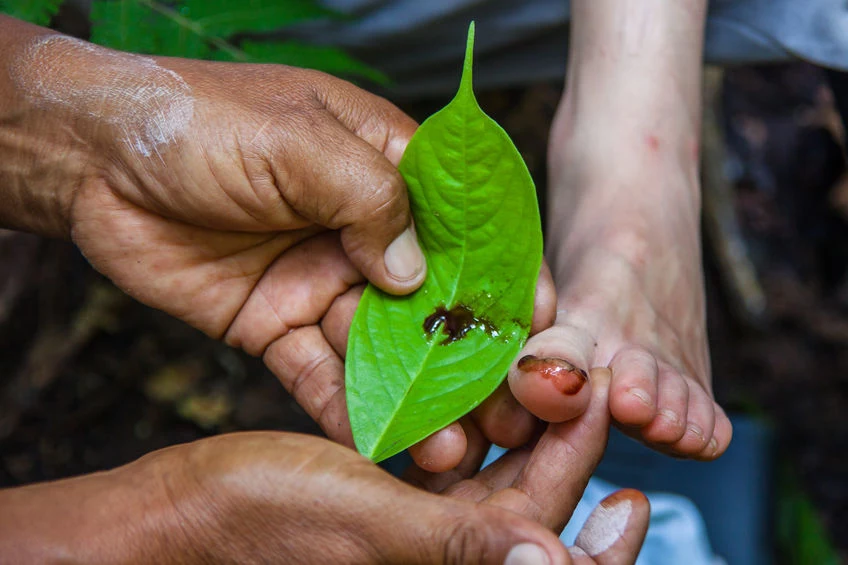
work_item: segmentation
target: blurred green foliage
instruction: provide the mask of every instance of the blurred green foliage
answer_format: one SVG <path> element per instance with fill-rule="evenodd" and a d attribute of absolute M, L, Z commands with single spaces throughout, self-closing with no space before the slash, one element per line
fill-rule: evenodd
<path fill-rule="evenodd" d="M 788 565 L 839 565 L 840 560 L 833 546 L 812 502 L 804 492 L 796 475 L 788 464 L 781 469 L 779 481 L 776 532 L 779 562 Z"/>
<path fill-rule="evenodd" d="M 0 0 L 0 11 L 20 19 L 44 26 L 48 25 L 53 16 L 57 13 L 64 0 Z"/>
<path fill-rule="evenodd" d="M 110 48 L 146 54 L 226 61 L 284 64 L 315 69 L 353 79 L 360 78 L 384 85 L 389 82 L 385 75 L 334 47 L 313 45 L 293 40 L 283 41 L 267 36 L 294 24 L 342 16 L 323 7 L 314 0 L 172 0 L 168 1 L 146 0 L 93 0 L 91 10 L 91 41 Z M 0 0 L 0 11 L 40 25 L 48 25 L 65 0 Z"/>

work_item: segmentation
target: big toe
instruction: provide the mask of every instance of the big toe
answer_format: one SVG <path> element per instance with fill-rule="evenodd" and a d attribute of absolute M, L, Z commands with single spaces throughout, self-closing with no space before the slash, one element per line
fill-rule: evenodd
<path fill-rule="evenodd" d="M 510 389 L 517 400 L 528 410 L 540 419 L 550 422 L 561 422 L 575 418 L 584 412 L 589 404 L 591 387 L 588 379 L 589 355 L 593 342 L 586 332 L 575 327 L 553 326 L 530 339 L 511 368 L 508 377 Z"/>

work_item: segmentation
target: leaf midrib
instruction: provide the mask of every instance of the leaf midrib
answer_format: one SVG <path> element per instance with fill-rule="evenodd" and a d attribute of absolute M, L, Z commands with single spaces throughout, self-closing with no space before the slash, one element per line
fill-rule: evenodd
<path fill-rule="evenodd" d="M 462 224 L 463 228 L 462 235 L 461 257 L 454 285 L 450 292 L 450 300 L 446 301 L 445 307 L 450 308 L 457 299 L 461 275 L 467 258 L 469 234 L 468 229 L 468 193 L 469 189 L 468 174 L 469 169 L 467 156 L 469 114 L 475 109 L 482 113 L 476 101 L 472 96 L 473 105 L 464 104 L 462 110 L 462 131 L 461 135 L 462 159 L 462 170 L 463 176 L 461 184 L 463 188 Z M 427 351 L 419 364 L 402 397 L 395 407 L 382 432 L 374 443 L 371 456 L 375 454 L 376 448 L 381 445 L 387 432 L 393 427 L 396 418 L 406 403 L 418 377 L 427 365 L 431 355 L 436 347 L 441 347 L 437 340 L 434 336 L 428 343 Z M 458 102 L 460 98 L 459 94 L 452 103 Z M 449 104 L 445 109 L 450 108 Z"/>

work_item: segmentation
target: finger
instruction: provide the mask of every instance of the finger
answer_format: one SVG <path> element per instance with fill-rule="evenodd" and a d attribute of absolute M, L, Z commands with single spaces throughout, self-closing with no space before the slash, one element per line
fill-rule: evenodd
<path fill-rule="evenodd" d="M 345 400 L 344 365 L 342 360 L 329 344 L 318 326 L 313 325 L 296 329 L 274 341 L 266 350 L 263 359 L 266 365 L 277 377 L 286 389 L 310 417 L 317 422 L 330 439 L 352 448 L 354 444 Z"/>
<path fill-rule="evenodd" d="M 556 317 L 556 290 L 549 266 L 544 258 L 543 260 L 535 291 L 534 309 L 530 335 L 534 335 L 552 326 Z"/>
<path fill-rule="evenodd" d="M 225 340 L 229 345 L 242 348 L 251 355 L 261 355 L 270 343 L 297 327 L 315 324 L 322 318 L 336 298 L 362 279 L 361 275 L 352 264 L 341 247 L 338 234 L 329 231 L 310 238 L 289 249 L 269 266 L 250 293 L 225 334 Z"/>
<path fill-rule="evenodd" d="M 556 565 L 567 565 L 571 563 L 567 550 L 555 535 L 540 525 L 505 510 L 488 505 L 449 499 L 421 493 L 417 500 L 407 501 L 404 510 L 389 518 L 398 526 L 393 530 L 403 532 L 402 539 L 392 536 L 396 540 L 428 540 L 427 543 L 394 543 L 394 551 L 388 554 L 383 553 L 383 563 L 426 564 Z M 415 508 L 415 512 L 409 512 L 409 508 Z"/>
<path fill-rule="evenodd" d="M 656 417 L 647 425 L 639 430 L 633 430 L 634 434 L 639 435 L 649 442 L 658 444 L 669 445 L 676 443 L 682 438 L 686 430 L 686 426 L 688 410 L 689 386 L 686 380 L 682 378 L 676 370 L 664 364 L 659 367 L 658 388 L 658 408 Z"/>
<path fill-rule="evenodd" d="M 472 417 L 488 440 L 497 445 L 508 449 L 520 447 L 529 441 L 538 420 L 516 400 L 509 388 L 508 383 L 504 382 L 477 408 L 471 413 Z"/>
<path fill-rule="evenodd" d="M 330 81 L 329 88 L 320 89 L 316 92 L 322 105 L 345 127 L 383 154 L 393 165 L 397 166 L 410 140 L 418 127 L 417 123 L 389 101 L 348 83 L 325 75 Z"/>
<path fill-rule="evenodd" d="M 434 473 L 426 471 L 416 464 L 410 465 L 403 475 L 404 480 L 430 492 L 441 493 L 451 486 L 471 477 L 477 473 L 489 450 L 491 444 L 485 438 L 477 425 L 471 418 L 466 416 L 461 419 L 459 423 L 462 427 L 466 437 L 468 446 L 461 462 L 453 468 L 447 471 L 439 473 Z"/>
<path fill-rule="evenodd" d="M 581 330 L 556 325 L 530 338 L 519 356 L 518 361 L 511 366 L 508 377 L 510 389 L 517 400 L 534 415 L 548 422 L 562 422 L 576 417 L 586 409 L 591 394 L 586 372 L 588 365 L 588 352 L 592 349 L 591 341 L 586 342 L 587 335 Z"/>
<path fill-rule="evenodd" d="M 443 491 L 445 495 L 475 502 L 480 502 L 484 501 L 498 491 L 511 487 L 528 461 L 531 453 L 529 449 L 523 448 L 509 451 L 476 474 L 473 478 L 467 479 L 450 486 Z"/>
<path fill-rule="evenodd" d="M 593 563 L 599 565 L 632 565 L 636 561 L 647 531 L 649 522 L 650 508 L 648 500 L 641 492 L 631 489 L 622 489 L 607 497 L 594 509 L 576 538 L 575 546 L 569 550 L 574 558 L 575 565 L 580 565 Z M 594 561 L 587 558 L 592 557 Z"/>
<path fill-rule="evenodd" d="M 321 328 L 328 341 L 339 356 L 344 359 L 346 355 L 350 327 L 364 289 L 365 285 L 356 285 L 344 293 L 336 297 L 321 322 Z"/>
<path fill-rule="evenodd" d="M 639 347 L 629 347 L 621 350 L 614 356 L 609 365 L 612 372 L 612 379 L 610 393 L 610 410 L 613 418 L 621 424 L 631 426 L 642 426 L 651 422 L 657 414 L 657 406 L 658 396 L 657 389 L 658 367 L 654 355 Z"/>
<path fill-rule="evenodd" d="M 424 470 L 433 473 L 443 473 L 456 467 L 464 458 L 467 448 L 467 437 L 459 422 L 454 422 L 414 445 L 409 447 L 409 453 L 416 464 Z"/>
<path fill-rule="evenodd" d="M 407 294 L 423 282 L 426 269 L 424 258 L 417 241 L 410 214 L 406 185 L 396 167 L 379 151 L 353 133 L 323 108 L 302 118 L 303 124 L 297 124 L 309 133 L 278 152 L 280 162 L 273 165 L 275 175 L 287 202 L 304 217 L 327 228 L 341 231 L 342 245 L 353 263 L 369 280 L 387 292 L 394 294 Z"/>
<path fill-rule="evenodd" d="M 591 371 L 592 393 L 589 406 L 584 414 L 572 421 L 549 425 L 547 431 L 541 436 L 521 474 L 517 478 L 512 488 L 502 490 L 492 495 L 487 502 L 503 507 L 539 522 L 556 531 L 560 531 L 569 519 L 605 449 L 610 419 L 608 408 L 608 394 L 610 371 L 605 368 L 598 368 Z"/>

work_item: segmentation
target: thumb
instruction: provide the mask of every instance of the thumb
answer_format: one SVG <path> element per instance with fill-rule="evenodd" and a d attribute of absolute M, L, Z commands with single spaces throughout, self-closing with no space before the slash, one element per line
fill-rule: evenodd
<path fill-rule="evenodd" d="M 441 497 L 436 500 L 439 509 L 430 520 L 420 520 L 420 514 L 416 515 L 414 528 L 428 532 L 432 543 L 420 544 L 405 544 L 404 554 L 393 556 L 391 563 L 458 565 L 468 564 L 503 565 L 571 565 L 571 559 L 568 552 L 557 536 L 539 524 L 506 510 L 485 504 L 458 501 L 446 506 L 447 499 Z"/>
<path fill-rule="evenodd" d="M 324 145 L 324 149 L 330 147 L 341 148 L 348 156 L 356 155 L 353 162 L 349 161 L 347 169 L 353 173 L 352 183 L 342 181 L 339 186 L 348 191 L 354 188 L 360 192 L 357 198 L 348 201 L 337 220 L 342 220 L 341 242 L 352 262 L 368 280 L 383 290 L 393 294 L 407 294 L 423 284 L 426 273 L 425 259 L 420 249 L 410 215 L 406 184 L 396 168 L 417 126 L 415 122 L 390 102 L 347 83 L 331 77 L 324 77 L 327 83 L 320 99 L 327 113 L 337 126 L 336 132 L 339 138 L 345 138 L 343 143 Z"/>
<path fill-rule="evenodd" d="M 310 134 L 288 150 L 287 159 L 286 199 L 302 216 L 324 227 L 340 231 L 342 246 L 354 266 L 372 283 L 391 294 L 407 294 L 420 286 L 426 276 L 426 264 L 415 234 L 410 211 L 406 185 L 395 165 L 383 152 L 348 129 L 327 112 L 319 112 L 311 117 Z M 316 167 L 316 155 L 321 157 Z"/>

